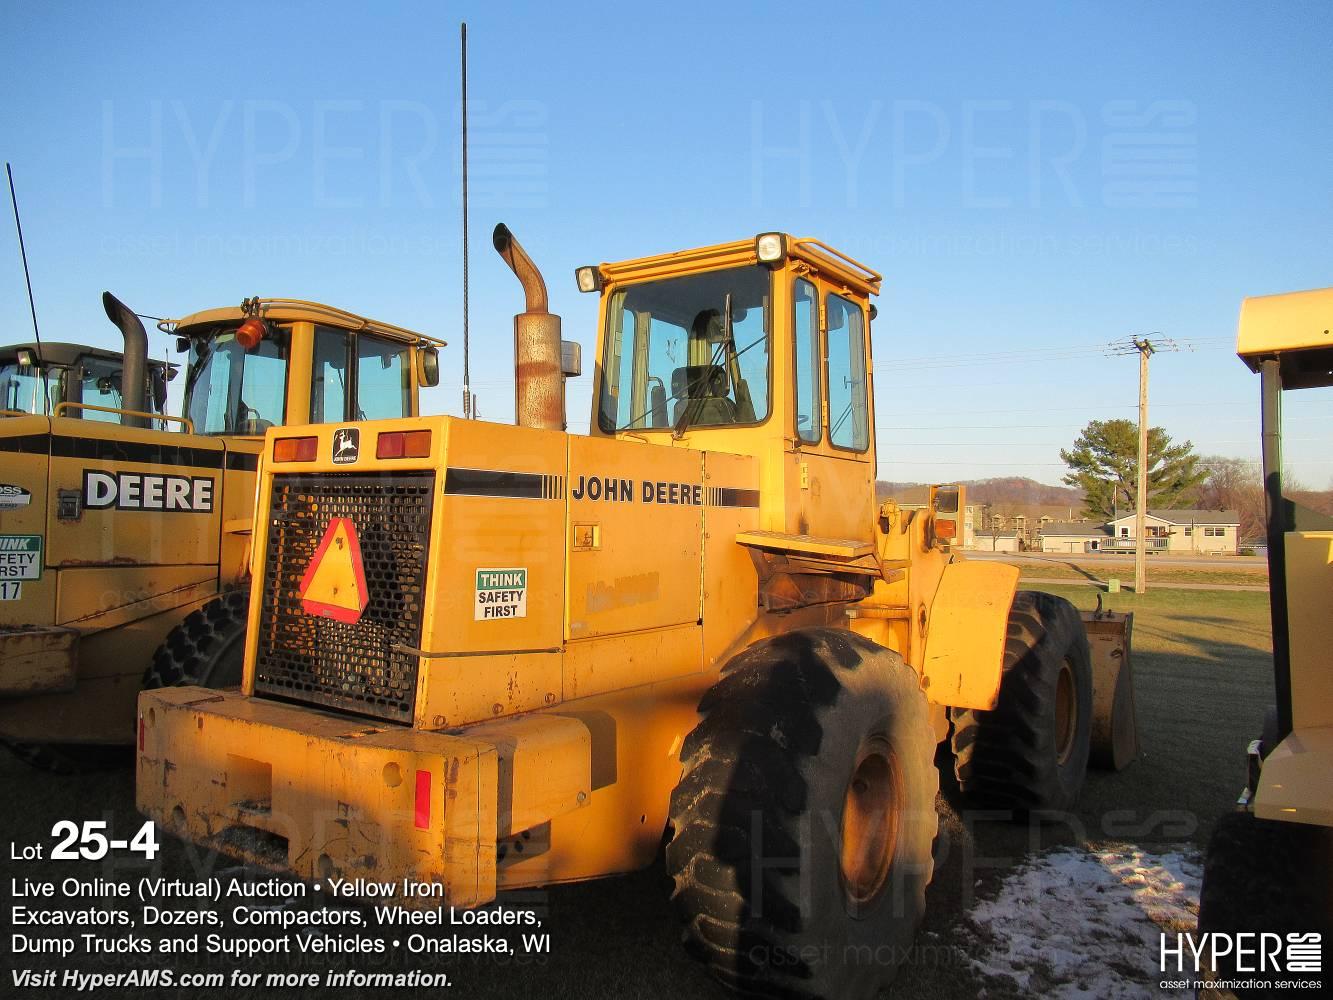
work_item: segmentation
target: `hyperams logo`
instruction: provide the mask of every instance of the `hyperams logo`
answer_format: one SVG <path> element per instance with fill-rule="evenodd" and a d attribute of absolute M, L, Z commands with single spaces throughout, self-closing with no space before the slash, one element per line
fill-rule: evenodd
<path fill-rule="evenodd" d="M 112 473 L 84 469 L 83 476 L 84 509 L 148 510 L 153 511 L 210 513 L 213 509 L 215 483 L 211 477 L 166 474 Z"/>
<path fill-rule="evenodd" d="M 1168 975 L 1185 973 L 1197 976 L 1206 969 L 1217 970 L 1224 964 L 1238 976 L 1285 976 L 1288 985 L 1302 988 L 1318 981 L 1304 977 L 1322 972 L 1322 935 L 1318 932 L 1280 934 L 1273 932 L 1207 932 L 1201 934 L 1181 933 L 1161 934 L 1160 971 Z M 1177 981 L 1171 981 L 1171 988 L 1180 988 Z M 1169 989 L 1166 980 L 1160 985 Z"/>

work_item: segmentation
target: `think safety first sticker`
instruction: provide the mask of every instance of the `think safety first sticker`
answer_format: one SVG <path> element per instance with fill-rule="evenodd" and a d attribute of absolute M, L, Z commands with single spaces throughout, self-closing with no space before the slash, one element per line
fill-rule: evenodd
<path fill-rule="evenodd" d="M 40 580 L 42 573 L 42 537 L 37 535 L 0 535 L 0 600 L 18 600 L 21 596 L 21 580 Z"/>
<path fill-rule="evenodd" d="M 502 569 L 477 569 L 476 574 L 475 605 L 474 620 L 488 620 L 526 617 L 527 597 L 527 570 L 523 568 L 506 568 Z"/>

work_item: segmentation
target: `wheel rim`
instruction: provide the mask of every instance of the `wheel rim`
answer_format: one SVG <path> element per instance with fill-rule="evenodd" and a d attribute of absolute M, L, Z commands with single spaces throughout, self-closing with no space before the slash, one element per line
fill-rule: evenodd
<path fill-rule="evenodd" d="M 1069 759 L 1073 750 L 1077 725 L 1077 712 L 1073 671 L 1067 660 L 1061 663 L 1056 683 L 1055 716 L 1055 726 L 1057 762 L 1062 765 Z"/>
<path fill-rule="evenodd" d="M 843 886 L 849 902 L 859 907 L 874 901 L 884 889 L 896 852 L 899 827 L 902 780 L 896 757 L 884 741 L 876 737 L 863 752 L 848 784 L 844 799 L 840 867 Z"/>

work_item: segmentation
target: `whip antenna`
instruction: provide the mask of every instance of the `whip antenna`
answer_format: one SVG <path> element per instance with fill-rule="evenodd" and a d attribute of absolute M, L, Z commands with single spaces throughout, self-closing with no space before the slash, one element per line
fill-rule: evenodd
<path fill-rule="evenodd" d="M 35 309 L 35 302 L 32 289 L 26 252 L 12 173 L 11 165 L 7 162 L 6 169 L 17 231 L 34 332 L 37 359 L 39 366 L 43 363 L 40 335 Z"/>
<path fill-rule="evenodd" d="M 469 322 L 468 187 L 468 113 L 467 90 L 467 43 L 466 22 L 460 24 L 461 70 L 461 121 L 462 125 L 461 160 L 462 188 L 462 252 L 463 274 L 463 415 L 466 420 L 475 416 L 475 402 L 470 389 Z"/>

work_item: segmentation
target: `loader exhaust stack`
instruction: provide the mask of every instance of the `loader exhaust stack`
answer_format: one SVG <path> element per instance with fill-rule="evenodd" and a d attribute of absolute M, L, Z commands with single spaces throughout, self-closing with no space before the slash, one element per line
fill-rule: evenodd
<path fill-rule="evenodd" d="M 502 223 L 495 227 L 492 240 L 496 250 L 518 277 L 525 291 L 526 311 L 515 316 L 515 422 L 520 426 L 554 430 L 564 430 L 563 381 L 561 359 L 561 317 L 549 313 L 546 286 L 539 270 L 506 226 Z"/>
<path fill-rule="evenodd" d="M 104 309 L 109 319 L 121 332 L 124 342 L 122 369 L 121 406 L 124 410 L 142 412 L 146 410 L 146 372 L 148 348 L 148 339 L 146 331 L 142 323 L 132 310 L 108 291 L 103 294 Z M 149 423 L 145 418 L 124 416 L 125 426 L 146 427 Z"/>

